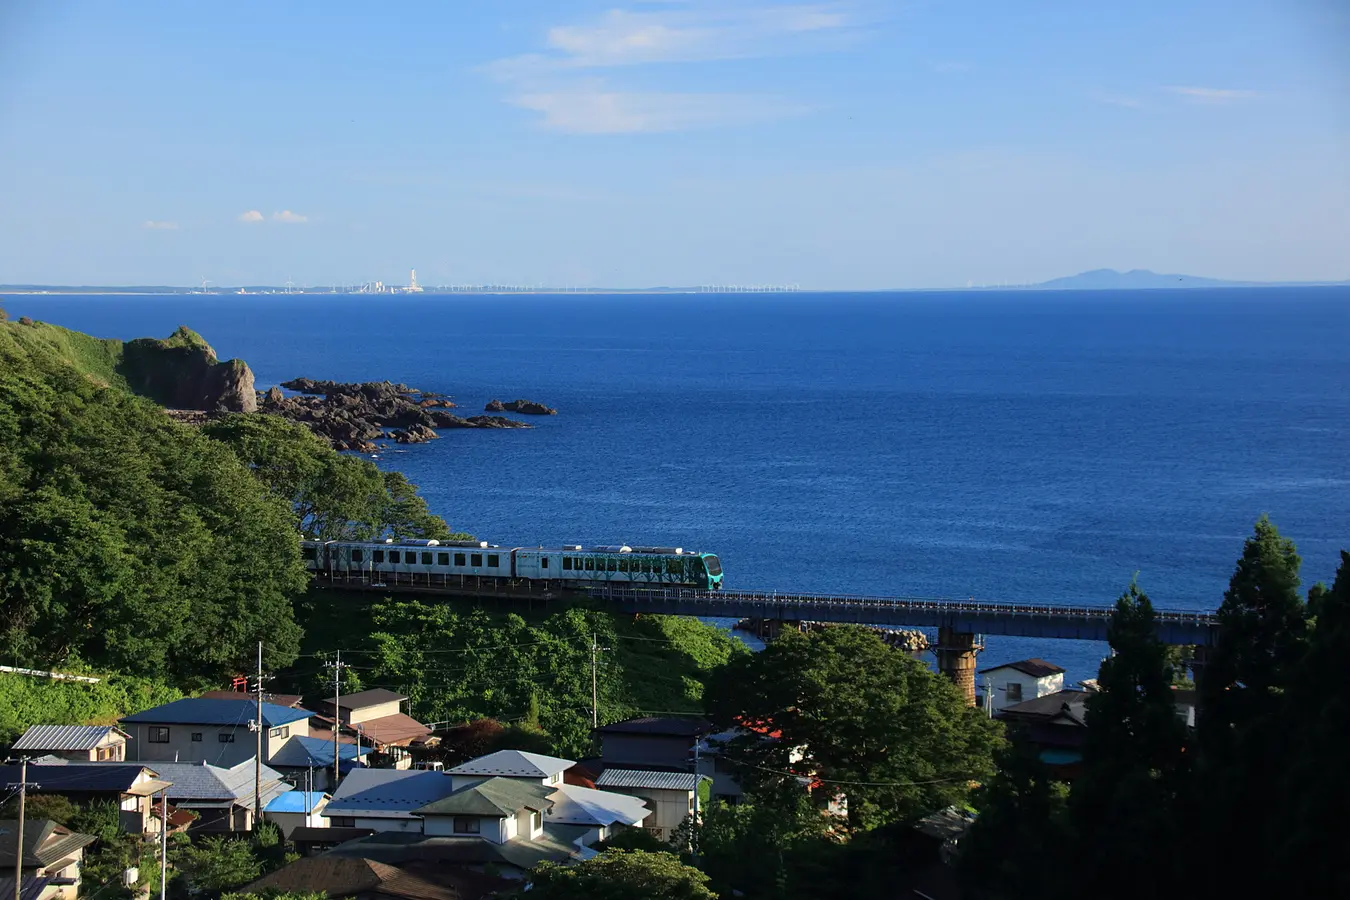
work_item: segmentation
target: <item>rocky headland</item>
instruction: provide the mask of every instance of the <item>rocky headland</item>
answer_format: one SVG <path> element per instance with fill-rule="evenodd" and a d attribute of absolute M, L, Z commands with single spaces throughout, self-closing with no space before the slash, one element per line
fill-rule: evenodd
<path fill-rule="evenodd" d="M 282 383 L 281 387 L 299 394 L 288 396 L 277 386 L 259 394 L 257 408 L 303 425 L 332 444 L 335 449 L 368 452 L 377 450 L 376 440 L 391 440 L 404 444 L 425 442 L 439 437 L 436 429 L 461 428 L 526 428 L 528 424 L 500 416 L 483 415 L 462 417 L 449 412 L 456 405 L 447 398 L 400 383 L 382 382 L 346 383 L 299 378 Z"/>
<path fill-rule="evenodd" d="M 557 410 L 546 405 L 535 401 L 520 399 L 504 403 L 497 399 L 491 399 L 484 409 L 488 412 L 514 412 L 519 414 L 538 415 L 557 415 Z"/>
<path fill-rule="evenodd" d="M 253 373 L 242 360 L 219 361 L 215 352 L 202 337 L 184 326 L 180 326 L 168 339 L 143 338 L 127 341 L 121 348 L 121 357 L 115 368 L 133 392 L 150 398 L 168 408 L 212 412 L 251 412 L 257 409 Z"/>

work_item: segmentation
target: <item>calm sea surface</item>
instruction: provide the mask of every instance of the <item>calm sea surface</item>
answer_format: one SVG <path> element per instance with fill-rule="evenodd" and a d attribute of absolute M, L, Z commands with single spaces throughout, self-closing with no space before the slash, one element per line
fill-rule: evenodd
<path fill-rule="evenodd" d="M 540 400 L 561 410 L 527 431 L 448 430 L 438 442 L 383 454 L 377 464 L 404 471 L 449 523 L 500 544 L 613 543 L 676 545 L 719 552 L 729 587 L 1109 605 L 1135 574 L 1159 607 L 1216 607 L 1252 522 L 1266 511 L 1303 552 L 1305 583 L 1333 577 L 1337 550 L 1350 544 L 1350 288 L 1126 292 L 603 296 L 310 296 L 6 297 L 8 311 L 108 337 L 165 336 L 181 322 L 202 333 L 222 356 L 246 359 L 262 388 L 298 376 L 354 381 L 388 379 L 451 395 L 469 415 L 491 398 Z M 1070 681 L 1092 676 L 1106 648 L 1094 643 L 990 638 L 982 666 L 1034 655 L 1064 664 Z"/>

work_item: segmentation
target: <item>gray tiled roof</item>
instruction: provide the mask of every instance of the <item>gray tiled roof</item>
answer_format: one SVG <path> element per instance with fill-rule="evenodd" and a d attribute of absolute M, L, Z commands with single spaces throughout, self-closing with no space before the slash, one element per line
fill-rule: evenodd
<path fill-rule="evenodd" d="M 495 777 L 458 790 L 448 796 L 415 810 L 415 814 L 425 816 L 431 815 L 454 816 L 507 817 L 513 816 L 521 809 L 540 811 L 548 810 L 553 804 L 548 798 L 555 791 L 553 787 L 505 778 Z"/>
<path fill-rule="evenodd" d="M 661 771 L 649 771 L 614 768 L 608 768 L 600 776 L 595 783 L 598 788 L 643 788 L 669 790 L 692 791 L 696 789 L 700 776 L 692 773 Z"/>
<path fill-rule="evenodd" d="M 24 867 L 49 866 L 97 840 L 94 836 L 75 832 L 49 819 L 29 819 L 25 823 L 22 863 Z M 17 855 L 17 821 L 12 819 L 0 820 L 0 857 L 11 863 Z"/>
<path fill-rule="evenodd" d="M 45 751 L 77 751 L 94 749 L 111 734 L 121 735 L 125 738 L 125 733 L 113 726 L 46 725 L 36 725 L 28 728 L 13 746 L 12 750 Z"/>
<path fill-rule="evenodd" d="M 574 761 L 525 751 L 511 750 L 501 750 L 463 763 L 448 770 L 451 775 L 474 775 L 543 778 L 558 774 L 574 765 Z"/>
<path fill-rule="evenodd" d="M 252 808 L 254 804 L 254 759 L 248 759 L 229 769 L 200 762 L 155 762 L 143 764 L 172 785 L 167 790 L 168 799 L 176 805 L 197 806 L 204 802 L 215 801 Z M 283 775 L 264 764 L 261 768 L 263 806 L 278 794 L 291 789 L 290 785 L 282 781 Z M 111 763 L 66 760 L 53 757 L 44 757 L 41 761 L 43 767 L 56 766 L 114 768 L 140 767 L 141 764 Z"/>
<path fill-rule="evenodd" d="M 410 818 L 412 811 L 449 795 L 453 788 L 453 780 L 444 773 L 431 771 L 406 771 L 379 769 L 354 769 L 342 780 L 324 812 L 325 816 L 365 816 Z"/>

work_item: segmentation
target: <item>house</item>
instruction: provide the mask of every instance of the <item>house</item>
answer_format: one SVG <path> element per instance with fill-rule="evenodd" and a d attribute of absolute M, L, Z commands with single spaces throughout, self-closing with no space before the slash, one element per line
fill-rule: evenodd
<path fill-rule="evenodd" d="M 347 828 L 369 828 L 377 832 L 391 831 L 421 833 L 423 821 L 413 814 L 415 810 L 448 796 L 454 791 L 453 779 L 443 772 L 431 771 L 404 771 L 392 769 L 354 769 L 344 778 L 322 814 L 331 826 Z"/>
<path fill-rule="evenodd" d="M 181 811 L 189 811 L 199 816 L 192 828 L 195 833 L 251 831 L 255 820 L 255 760 L 247 759 L 229 768 L 199 762 L 155 763 L 155 770 L 172 783 L 166 792 L 171 805 Z M 265 765 L 261 767 L 263 808 L 279 794 L 290 791 L 291 785 L 282 780 L 281 774 Z"/>
<path fill-rule="evenodd" d="M 1092 695 L 1088 691 L 1064 690 L 1004 707 L 995 715 L 1010 726 L 1016 726 L 1014 732 L 1037 749 L 1039 757 L 1057 777 L 1069 780 L 1076 774 L 1082 760 L 1082 750 L 1086 740 L 1086 701 Z"/>
<path fill-rule="evenodd" d="M 355 898 L 359 900 L 480 900 L 498 892 L 509 884 L 501 879 L 467 870 L 414 862 L 398 867 L 364 858 L 332 856 L 299 859 L 242 888 L 245 894 L 262 895 L 280 892 L 299 894 L 319 893 L 331 898 Z"/>
<path fill-rule="evenodd" d="M 264 817 L 280 827 L 285 838 L 289 840 L 296 828 L 325 828 L 329 821 L 321 815 L 330 799 L 327 794 L 320 792 L 293 790 L 276 795 L 264 807 Z"/>
<path fill-rule="evenodd" d="M 96 761 L 123 761 L 126 757 L 127 732 L 112 726 L 44 725 L 30 726 L 13 746 L 11 750 L 24 756 L 51 755 L 73 760 Z"/>
<path fill-rule="evenodd" d="M 314 717 L 313 732 L 315 736 L 326 736 L 330 741 L 336 715 L 340 732 L 354 736 L 358 743 L 373 747 L 378 752 L 391 758 L 396 769 L 408 769 L 411 765 L 410 746 L 432 744 L 436 742 L 431 729 L 401 711 L 401 705 L 408 697 L 386 689 L 372 689 L 340 697 L 336 709 L 332 701 L 323 701 L 318 704 L 326 714 Z"/>
<path fill-rule="evenodd" d="M 1008 706 L 1042 697 L 1063 690 L 1065 669 L 1042 659 L 1032 658 L 981 670 L 979 674 L 984 676 L 986 703 L 991 704 L 994 714 Z"/>
<path fill-rule="evenodd" d="M 465 836 L 502 844 L 519 837 L 529 840 L 542 835 L 544 816 L 555 804 L 549 798 L 556 790 L 551 786 L 520 779 L 493 777 L 459 787 L 446 797 L 414 810 L 423 820 L 422 833 L 428 836 Z"/>
<path fill-rule="evenodd" d="M 257 738 L 250 725 L 258 716 L 257 702 L 250 699 L 185 698 L 133 714 L 120 720 L 132 736 L 128 753 L 137 761 L 202 762 L 215 766 L 231 767 L 257 756 Z M 265 763 L 293 736 L 308 736 L 311 711 L 262 703 L 262 757 Z"/>
<path fill-rule="evenodd" d="M 75 900 L 80 888 L 82 860 L 85 848 L 96 840 L 94 836 L 75 832 L 49 819 L 30 819 L 24 822 L 22 849 L 18 843 L 18 820 L 0 820 L 0 859 L 5 860 L 5 877 L 0 877 L 0 897 L 18 896 L 24 900 Z M 13 873 L 15 861 L 19 863 L 20 881 L 17 892 Z"/>
<path fill-rule="evenodd" d="M 563 783 L 563 773 L 574 765 L 574 761 L 519 750 L 503 750 L 467 761 L 447 771 L 456 789 L 489 779 L 498 777 L 518 779 L 542 785 L 555 785 Z"/>
<path fill-rule="evenodd" d="M 630 795 L 644 800 L 652 812 L 642 823 L 644 828 L 660 840 L 670 840 L 675 830 L 694 812 L 697 789 L 700 781 L 710 779 L 693 773 L 608 768 L 596 780 L 596 787 L 611 792 Z"/>
<path fill-rule="evenodd" d="M 273 754 L 268 764 L 302 790 L 321 791 L 331 790 L 334 746 L 331 739 L 326 740 L 318 737 L 297 735 L 290 738 Z M 338 747 L 339 768 L 342 774 L 364 765 L 366 760 L 375 752 L 371 746 L 339 742 Z"/>
<path fill-rule="evenodd" d="M 601 741 L 601 763 L 604 767 L 649 768 L 673 771 L 693 771 L 693 749 L 699 740 L 714 731 L 712 724 L 701 718 L 648 716 L 628 719 L 597 728 L 593 732 Z"/>
<path fill-rule="evenodd" d="M 155 796 L 171 786 L 157 770 L 139 764 L 73 762 L 57 756 L 46 756 L 30 761 L 28 769 L 29 792 L 39 794 L 59 794 L 82 806 L 107 802 L 116 803 L 119 810 L 119 828 L 130 834 L 158 833 L 161 824 L 152 807 Z M 17 784 L 20 779 L 20 765 L 0 766 L 0 784 Z"/>

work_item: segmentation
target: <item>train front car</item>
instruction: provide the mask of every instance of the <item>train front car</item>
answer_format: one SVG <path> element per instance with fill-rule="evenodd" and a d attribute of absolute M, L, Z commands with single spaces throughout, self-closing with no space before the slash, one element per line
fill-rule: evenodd
<path fill-rule="evenodd" d="M 700 586 L 705 590 L 718 590 L 722 587 L 723 574 L 719 557 L 709 553 L 700 553 L 699 557 L 703 565 L 706 579 L 705 584 Z"/>

